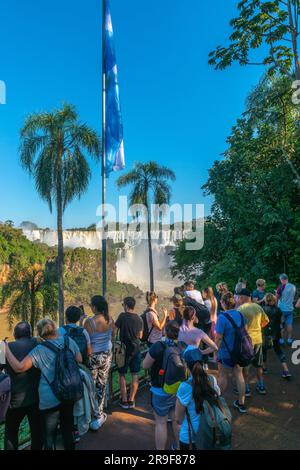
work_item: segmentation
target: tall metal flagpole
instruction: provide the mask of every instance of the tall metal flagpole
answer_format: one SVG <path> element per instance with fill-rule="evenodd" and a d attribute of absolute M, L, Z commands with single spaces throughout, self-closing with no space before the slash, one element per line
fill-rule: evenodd
<path fill-rule="evenodd" d="M 102 249 L 102 293 L 105 298 L 107 291 L 107 253 L 106 230 L 106 162 L 106 79 L 105 54 L 106 50 L 105 37 L 106 8 L 106 0 L 102 0 L 103 4 L 102 21 L 102 202 L 103 214 Z"/>

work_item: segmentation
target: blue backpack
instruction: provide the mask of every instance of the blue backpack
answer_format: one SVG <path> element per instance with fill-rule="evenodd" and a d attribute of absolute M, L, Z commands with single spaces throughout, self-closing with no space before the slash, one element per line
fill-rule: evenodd
<path fill-rule="evenodd" d="M 241 325 L 238 327 L 231 316 L 227 313 L 223 312 L 223 314 L 233 327 L 235 332 L 233 349 L 231 350 L 229 349 L 225 339 L 223 338 L 224 343 L 230 355 L 231 359 L 233 363 L 242 366 L 240 367 L 245 367 L 249 366 L 252 361 L 254 357 L 254 350 L 251 338 L 246 330 L 245 325 L 245 320 L 243 315 L 239 311 L 241 318 Z"/>
<path fill-rule="evenodd" d="M 84 390 L 80 370 L 73 353 L 69 347 L 69 339 L 67 335 L 64 338 L 64 345 L 62 349 L 47 341 L 41 344 L 56 354 L 55 371 L 53 382 L 51 384 L 44 374 L 43 374 L 53 393 L 58 400 L 63 403 L 74 403 L 82 398 Z"/>

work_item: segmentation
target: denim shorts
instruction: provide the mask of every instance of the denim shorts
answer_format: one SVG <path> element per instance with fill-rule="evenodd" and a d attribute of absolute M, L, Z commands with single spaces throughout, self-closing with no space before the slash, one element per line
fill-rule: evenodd
<path fill-rule="evenodd" d="M 141 364 L 142 360 L 141 353 L 139 352 L 130 359 L 125 361 L 127 362 L 125 364 L 123 368 L 118 369 L 119 375 L 123 375 L 127 374 L 129 368 L 131 374 L 135 375 L 139 374 L 139 373 L 141 369 Z"/>
<path fill-rule="evenodd" d="M 281 312 L 283 313 L 284 321 L 285 325 L 287 326 L 291 326 L 293 325 L 294 313 L 293 311 L 289 311 L 285 312 Z"/>
<path fill-rule="evenodd" d="M 225 357 L 221 358 L 218 358 L 217 361 L 220 364 L 225 368 L 232 369 L 236 366 L 235 365 L 231 359 L 230 357 Z"/>
<path fill-rule="evenodd" d="M 176 395 L 172 395 L 162 396 L 152 393 L 151 394 L 151 404 L 154 411 L 159 417 L 164 417 L 168 416 L 170 412 L 174 410 L 176 405 Z"/>

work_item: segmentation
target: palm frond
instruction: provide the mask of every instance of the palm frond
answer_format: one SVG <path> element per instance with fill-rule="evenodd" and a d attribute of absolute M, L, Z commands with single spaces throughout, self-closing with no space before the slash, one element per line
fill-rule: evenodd
<path fill-rule="evenodd" d="M 88 164 L 84 156 L 80 150 L 78 146 L 72 154 L 68 152 L 67 156 L 64 160 L 63 165 L 63 173 L 62 177 L 63 185 L 63 209 L 76 197 L 80 198 L 86 190 L 91 176 L 91 172 Z"/>
<path fill-rule="evenodd" d="M 54 193 L 55 185 L 55 165 L 56 155 L 53 148 L 55 144 L 51 143 L 47 145 L 40 154 L 40 158 L 36 162 L 34 171 L 36 188 L 42 199 L 46 201 L 49 206 L 50 212 L 52 212 L 52 197 Z"/>
<path fill-rule="evenodd" d="M 85 124 L 72 124 L 67 130 L 67 138 L 66 147 L 71 149 L 73 147 L 80 147 L 85 150 L 97 161 L 99 161 L 101 154 L 101 141 L 99 135 Z"/>

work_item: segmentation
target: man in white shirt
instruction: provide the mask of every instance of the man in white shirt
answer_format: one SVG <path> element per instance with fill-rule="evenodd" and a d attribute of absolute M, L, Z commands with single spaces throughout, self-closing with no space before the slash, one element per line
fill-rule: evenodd
<path fill-rule="evenodd" d="M 187 296 L 191 298 L 200 304 L 204 305 L 204 303 L 201 292 L 195 289 L 195 287 L 194 283 L 189 281 L 184 284 L 185 294 L 185 296 Z"/>

